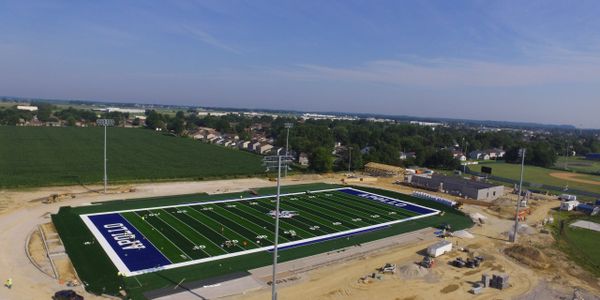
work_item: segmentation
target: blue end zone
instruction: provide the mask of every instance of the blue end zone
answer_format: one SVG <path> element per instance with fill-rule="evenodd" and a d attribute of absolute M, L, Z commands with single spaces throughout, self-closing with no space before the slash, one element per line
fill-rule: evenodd
<path fill-rule="evenodd" d="M 414 204 L 396 199 L 386 197 L 366 192 L 348 188 L 346 189 L 341 189 L 338 191 L 352 195 L 364 198 L 369 200 L 376 201 L 386 204 L 390 205 L 410 211 L 419 214 L 428 214 L 437 212 L 438 211 L 424 207 L 418 206 Z"/>
<path fill-rule="evenodd" d="M 143 236 L 140 232 L 118 213 L 112 214 L 94 215 L 88 217 L 99 231 L 131 272 L 147 269 L 170 265 L 170 261 Z"/>

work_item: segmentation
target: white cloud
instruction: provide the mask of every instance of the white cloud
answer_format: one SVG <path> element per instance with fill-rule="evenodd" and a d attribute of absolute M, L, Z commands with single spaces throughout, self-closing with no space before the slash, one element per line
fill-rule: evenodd
<path fill-rule="evenodd" d="M 600 82 L 600 58 L 594 55 L 577 53 L 571 58 L 565 57 L 561 60 L 522 64 L 514 63 L 504 63 L 476 60 L 452 59 L 439 59 L 421 60 L 417 62 L 400 60 L 376 60 L 352 67 L 333 67 L 315 64 L 299 64 L 297 68 L 275 71 L 297 79 L 371 82 L 405 86 L 428 87 L 450 87 L 454 86 L 473 87 L 497 87 L 526 86 L 547 84 L 584 83 Z"/>

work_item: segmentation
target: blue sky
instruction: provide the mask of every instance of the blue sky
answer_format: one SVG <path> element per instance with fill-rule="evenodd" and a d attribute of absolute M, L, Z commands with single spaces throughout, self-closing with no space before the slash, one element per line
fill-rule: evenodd
<path fill-rule="evenodd" d="M 600 1 L 251 1 L 220 1 L 0 1 L 0 95 L 32 97 L 259 108 L 382 113 L 390 114 L 571 124 L 579 127 L 600 128 Z"/>

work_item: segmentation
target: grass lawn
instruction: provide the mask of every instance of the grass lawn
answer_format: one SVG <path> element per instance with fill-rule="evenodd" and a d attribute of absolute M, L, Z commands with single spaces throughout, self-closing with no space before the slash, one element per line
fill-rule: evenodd
<path fill-rule="evenodd" d="M 189 139 L 170 136 L 144 129 L 108 128 L 108 176 L 110 181 L 115 182 L 154 180 L 193 179 L 197 180 L 233 176 L 245 176 L 263 173 L 264 169 L 261 165 L 261 157 L 255 154 L 203 143 Z M 20 187 L 100 183 L 103 177 L 103 129 L 94 127 L 90 128 L 76 128 L 28 127 L 0 126 L 0 187 Z"/>
<path fill-rule="evenodd" d="M 551 173 L 561 172 L 563 171 L 531 166 L 526 166 L 524 173 L 524 181 L 532 183 L 543 184 L 561 187 L 568 185 L 569 188 L 583 190 L 598 193 L 600 193 L 600 185 L 595 185 L 571 181 L 567 181 L 563 179 L 558 178 L 548 175 Z M 511 178 L 509 179 L 519 180 L 520 176 L 520 171 L 521 169 L 519 164 L 497 163 L 491 163 L 485 164 L 486 163 L 478 165 L 480 166 L 472 168 L 476 171 L 481 171 L 481 166 L 487 166 L 492 168 L 492 175 L 500 177 Z M 600 177 L 583 174 L 578 174 L 577 177 L 582 179 L 600 181 Z"/>
<path fill-rule="evenodd" d="M 581 228 L 573 228 L 568 225 L 578 220 L 585 220 L 600 223 L 600 216 L 588 216 L 575 212 L 557 212 L 555 215 L 555 222 L 553 226 L 553 231 L 556 238 L 559 249 L 566 253 L 576 262 L 584 268 L 593 273 L 596 277 L 600 277 L 600 232 L 590 230 Z M 564 221 L 564 227 L 562 232 L 560 232 L 561 221 Z"/>
<path fill-rule="evenodd" d="M 579 172 L 588 173 L 593 173 L 600 174 L 600 161 L 587 160 L 583 157 L 560 157 L 555 165 L 556 168 L 562 169 L 566 166 L 568 170 Z"/>

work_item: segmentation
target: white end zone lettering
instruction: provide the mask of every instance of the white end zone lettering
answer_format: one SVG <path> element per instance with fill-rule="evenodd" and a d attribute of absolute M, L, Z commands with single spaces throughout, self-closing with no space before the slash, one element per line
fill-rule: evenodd
<path fill-rule="evenodd" d="M 391 204 L 397 207 L 403 207 L 407 206 L 407 204 L 402 202 L 391 199 L 386 198 L 375 195 L 363 193 L 364 194 L 358 194 L 357 196 L 369 199 L 388 204 Z"/>
<path fill-rule="evenodd" d="M 129 250 L 146 249 L 145 245 L 140 241 L 136 239 L 136 235 L 134 234 L 126 227 L 121 223 L 116 223 L 114 224 L 107 224 L 103 226 L 111 235 L 117 243 L 123 250 Z"/>

